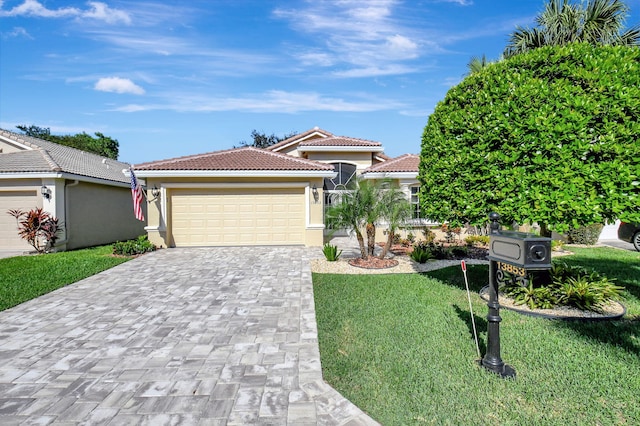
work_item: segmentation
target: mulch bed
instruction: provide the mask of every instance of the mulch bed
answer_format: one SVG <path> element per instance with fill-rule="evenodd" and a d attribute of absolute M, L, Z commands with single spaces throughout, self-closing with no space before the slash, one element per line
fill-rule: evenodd
<path fill-rule="evenodd" d="M 467 254 L 463 256 L 454 256 L 452 260 L 473 259 L 486 260 L 488 255 L 488 247 L 467 247 Z M 400 244 L 395 244 L 391 246 L 389 251 L 393 254 L 397 256 L 406 256 L 410 255 L 413 250 L 413 246 L 404 246 Z M 445 243 L 437 243 L 447 247 L 456 246 L 460 246 L 459 244 Z M 378 244 L 383 247 L 385 244 L 383 243 Z"/>
<path fill-rule="evenodd" d="M 350 259 L 348 262 L 351 266 L 368 269 L 379 269 L 390 268 L 398 265 L 400 263 L 394 259 L 380 259 L 376 257 L 370 257 L 366 259 L 356 258 Z"/>

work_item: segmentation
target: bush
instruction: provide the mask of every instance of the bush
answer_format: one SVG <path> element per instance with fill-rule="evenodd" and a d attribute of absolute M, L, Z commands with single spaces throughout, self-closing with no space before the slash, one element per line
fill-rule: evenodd
<path fill-rule="evenodd" d="M 488 246 L 489 242 L 489 236 L 487 235 L 470 235 L 465 238 L 465 243 L 469 246 Z"/>
<path fill-rule="evenodd" d="M 527 286 L 522 286 L 514 280 L 510 280 L 501 290 L 505 295 L 513 298 L 516 304 L 525 304 L 532 309 L 549 309 L 555 306 L 567 306 L 590 311 L 600 311 L 603 305 L 611 301 L 619 299 L 623 287 L 617 286 L 609 279 L 597 273 L 578 266 L 570 266 L 563 262 L 556 262 L 550 272 L 552 283 L 547 285 L 535 286 L 531 276 Z"/>
<path fill-rule="evenodd" d="M 342 253 L 342 250 L 338 250 L 337 246 L 326 243 L 323 247 L 323 253 L 327 261 L 334 262 L 332 261 L 337 261 Z"/>
<path fill-rule="evenodd" d="M 413 250 L 410 254 L 411 259 L 418 263 L 424 263 L 433 257 L 430 249 L 428 244 L 423 243 L 418 243 L 413 246 Z"/>
<path fill-rule="evenodd" d="M 423 236 L 426 243 L 431 243 L 435 240 L 436 236 L 436 235 L 432 230 L 427 227 L 425 227 L 422 231 Z"/>
<path fill-rule="evenodd" d="M 15 218 L 17 222 L 19 236 L 24 239 L 39 253 L 44 253 L 50 250 L 54 245 L 58 238 L 58 233 L 62 230 L 60 225 L 58 219 L 52 216 L 41 208 L 38 208 L 25 212 L 19 209 L 13 210 L 9 210 L 7 213 Z"/>
<path fill-rule="evenodd" d="M 447 248 L 442 244 L 438 244 L 432 243 L 428 245 L 428 246 L 431 253 L 432 257 L 439 260 L 446 259 L 451 259 L 452 255 L 451 249 Z"/>
<path fill-rule="evenodd" d="M 467 256 L 468 252 L 468 248 L 465 246 L 453 246 L 451 247 L 450 248 L 450 253 L 455 257 L 463 257 Z"/>
<path fill-rule="evenodd" d="M 570 229 L 567 234 L 570 243 L 574 244 L 595 245 L 597 242 L 600 234 L 602 230 L 603 226 L 602 224 L 591 224 L 593 225 L 582 226 L 582 227 Z"/>
<path fill-rule="evenodd" d="M 149 241 L 147 235 L 143 235 L 135 239 L 121 242 L 119 241 L 113 244 L 113 254 L 117 255 L 128 256 L 132 256 L 154 251 L 158 248 L 154 244 Z"/>
<path fill-rule="evenodd" d="M 552 251 L 559 251 L 563 250 L 564 242 L 565 241 L 559 240 L 552 240 L 551 243 L 551 247 Z"/>

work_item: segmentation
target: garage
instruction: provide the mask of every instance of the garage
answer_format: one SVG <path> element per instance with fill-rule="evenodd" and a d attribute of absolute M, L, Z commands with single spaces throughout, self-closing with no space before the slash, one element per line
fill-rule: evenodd
<path fill-rule="evenodd" d="M 16 220 L 13 216 L 7 214 L 8 210 L 19 209 L 26 211 L 30 210 L 41 204 L 36 189 L 21 189 L 16 187 L 8 190 L 0 190 L 0 250 L 27 250 L 31 248 L 25 240 L 21 239 L 18 235 Z"/>
<path fill-rule="evenodd" d="M 197 246 L 275 245 L 298 245 L 305 244 L 305 197 L 304 188 L 297 188 L 233 189 L 175 189 L 170 192 L 171 231 L 174 245 L 178 247 Z"/>

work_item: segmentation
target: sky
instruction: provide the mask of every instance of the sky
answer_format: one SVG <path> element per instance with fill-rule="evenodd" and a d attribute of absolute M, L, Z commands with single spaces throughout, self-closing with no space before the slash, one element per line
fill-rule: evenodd
<path fill-rule="evenodd" d="M 499 57 L 516 25 L 530 27 L 545 4 L 543 0 L 293 0 L 92 1 L 0 0 L 0 128 L 17 132 L 16 124 L 47 126 L 53 134 L 102 133 L 119 141 L 121 161 L 133 164 L 232 148 L 251 140 L 251 130 L 281 136 L 318 127 L 334 134 L 381 142 L 388 156 L 420 152 L 421 135 L 430 115 L 449 90 L 463 79 L 470 59 L 485 54 L 490 61 Z M 640 23 L 640 0 L 626 0 L 631 10 L 627 25 Z"/>

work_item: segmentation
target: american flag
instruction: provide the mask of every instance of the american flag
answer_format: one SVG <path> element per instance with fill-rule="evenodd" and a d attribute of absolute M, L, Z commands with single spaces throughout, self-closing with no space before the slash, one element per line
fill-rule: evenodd
<path fill-rule="evenodd" d="M 131 184 L 131 188 L 133 203 L 134 213 L 137 220 L 144 221 L 145 219 L 142 210 L 142 206 L 141 206 L 143 199 L 142 189 L 139 184 L 134 173 L 132 168 L 130 168 Z"/>

